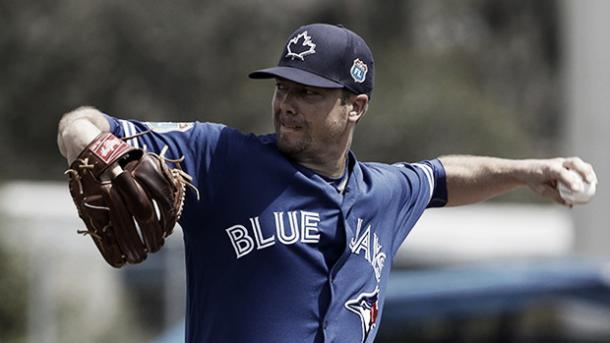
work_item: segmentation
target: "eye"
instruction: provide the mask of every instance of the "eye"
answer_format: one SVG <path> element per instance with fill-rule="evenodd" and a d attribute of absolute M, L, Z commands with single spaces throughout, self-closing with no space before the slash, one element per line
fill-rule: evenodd
<path fill-rule="evenodd" d="M 306 96 L 316 96 L 320 93 L 312 89 L 306 88 L 301 92 Z"/>

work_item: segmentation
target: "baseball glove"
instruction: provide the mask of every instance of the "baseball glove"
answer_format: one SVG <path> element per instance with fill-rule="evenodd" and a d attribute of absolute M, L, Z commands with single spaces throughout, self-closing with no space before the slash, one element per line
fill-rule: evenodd
<path fill-rule="evenodd" d="M 191 177 L 180 168 L 179 160 L 170 160 L 165 158 L 165 147 L 159 155 L 134 148 L 110 133 L 102 133 L 97 137 L 84 149 L 66 172 L 69 177 L 69 189 L 79 214 L 88 229 L 77 232 L 90 235 L 106 262 L 117 269 L 127 263 L 138 263 L 143 261 L 149 253 L 157 252 L 164 243 L 165 239 L 172 231 L 181 214 L 185 197 L 186 185 L 191 186 Z M 167 162 L 173 163 L 176 168 L 169 168 Z"/>

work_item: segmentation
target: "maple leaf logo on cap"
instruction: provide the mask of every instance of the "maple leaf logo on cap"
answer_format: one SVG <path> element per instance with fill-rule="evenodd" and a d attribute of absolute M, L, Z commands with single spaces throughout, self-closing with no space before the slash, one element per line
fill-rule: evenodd
<path fill-rule="evenodd" d="M 287 53 L 285 57 L 289 57 L 293 60 L 297 58 L 304 62 L 304 57 L 308 55 L 315 54 L 316 44 L 312 42 L 311 38 L 305 30 L 289 41 L 287 45 Z"/>

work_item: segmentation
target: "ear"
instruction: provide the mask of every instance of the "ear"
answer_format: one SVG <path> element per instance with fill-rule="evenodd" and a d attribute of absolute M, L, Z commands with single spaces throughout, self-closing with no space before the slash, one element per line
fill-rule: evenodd
<path fill-rule="evenodd" d="M 360 94 L 353 97 L 351 103 L 352 108 L 349 113 L 349 120 L 356 123 L 363 117 L 366 112 L 368 108 L 368 104 L 369 100 L 368 95 L 364 94 Z"/>

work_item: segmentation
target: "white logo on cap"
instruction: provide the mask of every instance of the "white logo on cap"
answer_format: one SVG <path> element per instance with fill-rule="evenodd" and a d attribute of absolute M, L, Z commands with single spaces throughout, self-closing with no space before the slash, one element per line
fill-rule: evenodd
<path fill-rule="evenodd" d="M 293 60 L 297 58 L 304 62 L 304 56 L 310 55 L 315 53 L 316 44 L 312 42 L 311 38 L 305 30 L 289 41 L 287 45 L 287 53 L 285 57 L 289 57 Z M 298 43 L 302 40 L 301 44 Z"/>
<path fill-rule="evenodd" d="M 366 75 L 368 71 L 368 67 L 367 66 L 364 62 L 359 59 L 355 59 L 352 66 L 350 70 L 350 73 L 355 82 L 360 83 L 364 82 L 366 78 Z"/>

